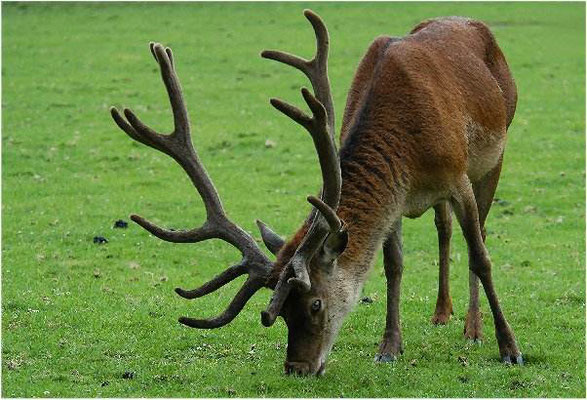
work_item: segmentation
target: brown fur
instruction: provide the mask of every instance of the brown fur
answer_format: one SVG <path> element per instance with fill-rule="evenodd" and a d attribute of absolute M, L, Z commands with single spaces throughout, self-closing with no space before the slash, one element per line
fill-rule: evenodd
<path fill-rule="evenodd" d="M 446 196 L 446 190 L 458 176 L 466 173 L 477 160 L 468 158 L 472 153 L 490 146 L 497 140 L 505 137 L 505 127 L 512 120 L 516 99 L 515 87 L 509 71 L 504 80 L 507 65 L 491 34 L 484 24 L 459 18 L 447 18 L 422 23 L 413 30 L 414 34 L 403 39 L 379 38 L 372 45 L 360 65 L 349 94 L 341 135 L 341 167 L 343 175 L 343 189 L 339 214 L 349 225 L 351 241 L 344 257 L 354 258 L 366 245 L 374 224 L 387 224 L 386 218 L 389 208 L 401 196 L 417 196 L 421 193 L 434 193 L 438 198 Z M 466 137 L 471 125 L 481 126 L 484 131 L 473 137 Z M 411 210 L 402 210 L 409 215 Z"/>
<path fill-rule="evenodd" d="M 491 144 L 493 136 L 505 137 L 505 126 L 510 124 L 516 108 L 517 92 L 506 62 L 490 31 L 482 22 L 455 17 L 423 21 L 411 31 L 412 35 L 401 39 L 381 36 L 373 42 L 359 65 L 349 92 L 340 137 L 341 145 L 340 154 L 343 179 L 342 198 L 338 213 L 349 226 L 351 241 L 343 256 L 352 260 L 368 246 L 372 224 L 386 224 L 387 207 L 401 189 L 414 193 L 427 190 L 443 192 L 453 178 L 465 173 L 469 164 L 476 160 L 469 160 L 470 148 Z M 301 242 L 307 229 L 306 224 L 286 244 L 279 254 L 275 269 L 281 269 Z M 475 142 L 467 144 L 466 129 L 473 123 L 482 126 L 489 137 L 474 136 Z"/>

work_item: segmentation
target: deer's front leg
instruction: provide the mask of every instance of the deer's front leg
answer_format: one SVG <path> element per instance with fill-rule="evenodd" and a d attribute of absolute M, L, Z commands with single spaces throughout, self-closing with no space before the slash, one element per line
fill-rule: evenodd
<path fill-rule="evenodd" d="M 403 261 L 401 235 L 401 218 L 395 225 L 393 230 L 388 236 L 383 245 L 384 262 L 384 266 L 387 282 L 387 306 L 386 325 L 382 340 L 379 347 L 379 351 L 375 358 L 375 361 L 382 362 L 388 362 L 393 361 L 403 353 L 399 311 L 400 289 L 403 267 Z"/>
<path fill-rule="evenodd" d="M 493 285 L 491 270 L 491 264 L 488 253 L 483 240 L 479 219 L 479 215 L 475 197 L 469 179 L 465 176 L 460 185 L 456 188 L 452 202 L 453 208 L 457 216 L 467 243 L 469 256 L 469 268 L 481 281 L 490 305 L 494 320 L 496 337 L 498 342 L 501 357 L 504 362 L 522 364 L 523 360 L 522 355 L 517 346 L 514 335 L 501 309 L 498 298 Z"/>

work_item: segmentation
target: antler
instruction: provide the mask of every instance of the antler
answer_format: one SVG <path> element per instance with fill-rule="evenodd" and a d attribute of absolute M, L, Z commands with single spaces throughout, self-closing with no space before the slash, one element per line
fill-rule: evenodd
<path fill-rule="evenodd" d="M 328 66 L 329 36 L 325 24 L 317 14 L 310 10 L 304 10 L 304 15 L 312 25 L 316 38 L 316 53 L 313 59 L 309 60 L 284 52 L 272 50 L 266 50 L 261 53 L 262 57 L 278 61 L 291 66 L 301 71 L 308 77 L 316 95 L 311 95 L 307 89 L 302 89 L 302 94 L 313 114 L 313 118 L 308 117 L 305 113 L 297 108 L 277 99 L 271 99 L 271 104 L 276 108 L 306 128 L 312 136 L 317 150 L 322 171 L 324 186 L 322 197 L 329 206 L 336 208 L 340 195 L 340 187 L 341 183 L 340 170 L 334 136 L 335 118 L 333 103 L 328 76 Z"/>
<path fill-rule="evenodd" d="M 277 99 L 271 99 L 271 105 L 304 127 L 312 137 L 320 161 L 323 181 L 321 202 L 310 201 L 320 213 L 313 212 L 314 218 L 307 234 L 282 272 L 267 310 L 262 313 L 262 321 L 265 326 L 272 325 L 278 314 L 293 285 L 297 286 L 304 291 L 308 291 L 311 287 L 308 271 L 309 262 L 331 230 L 330 223 L 340 200 L 342 178 L 334 136 L 334 110 L 328 77 L 327 65 L 329 42 L 328 32 L 321 18 L 309 9 L 303 13 L 313 26 L 317 43 L 317 49 L 314 58 L 308 61 L 297 56 L 279 51 L 262 51 L 261 56 L 284 63 L 300 70 L 308 77 L 316 94 L 312 95 L 306 88 L 302 88 L 301 93 L 312 113 L 311 117 L 296 107 Z M 326 219 L 320 216 L 324 213 L 328 214 Z"/>
<path fill-rule="evenodd" d="M 131 219 L 148 231 L 162 240 L 178 243 L 194 243 L 214 238 L 224 240 L 241 251 L 242 259 L 240 263 L 229 268 L 198 288 L 187 291 L 177 287 L 176 292 L 184 298 L 193 299 L 209 294 L 245 273 L 250 274 L 242 287 L 224 312 L 215 318 L 205 319 L 180 318 L 179 322 L 191 327 L 208 329 L 220 327 L 232 321 L 256 291 L 265 285 L 272 265 L 251 236 L 238 226 L 228 219 L 214 185 L 201 162 L 191 142 L 189 119 L 178 78 L 175 69 L 172 51 L 157 43 L 150 43 L 150 51 L 160 67 L 162 78 L 168 93 L 174 119 L 174 131 L 167 135 L 159 134 L 147 126 L 129 109 L 124 109 L 125 120 L 115 107 L 111 107 L 111 114 L 117 125 L 133 139 L 168 155 L 177 161 L 187 174 L 204 202 L 207 215 L 206 222 L 199 228 L 177 231 L 164 229 L 137 215 L 132 215 Z"/>

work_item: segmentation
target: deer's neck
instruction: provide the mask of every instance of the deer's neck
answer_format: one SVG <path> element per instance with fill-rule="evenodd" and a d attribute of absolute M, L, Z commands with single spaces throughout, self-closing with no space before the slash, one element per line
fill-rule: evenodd
<path fill-rule="evenodd" d="M 376 255 L 392 226 L 401 216 L 402 205 L 404 201 L 410 176 L 403 160 L 394 145 L 400 145 L 393 142 L 393 137 L 383 141 L 384 133 L 371 129 L 355 133 L 346 140 L 341 149 L 340 156 L 342 176 L 342 186 L 341 199 L 337 214 L 346 222 L 349 233 L 349 244 L 338 260 L 339 272 L 345 275 L 347 279 L 356 281 L 360 287 L 364 281 Z"/>

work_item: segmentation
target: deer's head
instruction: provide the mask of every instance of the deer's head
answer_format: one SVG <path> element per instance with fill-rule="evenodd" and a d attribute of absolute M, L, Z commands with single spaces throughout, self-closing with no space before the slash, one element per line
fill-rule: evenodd
<path fill-rule="evenodd" d="M 315 227 L 319 216 L 314 214 L 315 224 L 306 223 L 291 240 L 280 248 L 274 268 L 274 274 L 279 273 L 279 277 L 274 277 L 275 291 L 267 310 L 262 313 L 262 323 L 266 326 L 271 326 L 278 316 L 282 316 L 288 327 L 288 345 L 285 366 L 286 373 L 309 374 L 321 374 L 324 370 L 326 359 L 344 317 L 350 308 L 352 293 L 346 282 L 339 280 L 337 258 L 345 249 L 348 239 L 348 235 L 344 225 L 332 210 L 318 198 L 311 196 L 309 200 L 322 215 L 327 222 L 321 227 Z M 304 266 L 298 269 L 308 273 L 296 274 L 296 265 Z M 310 250 L 306 253 L 301 251 L 307 246 Z"/>
<path fill-rule="evenodd" d="M 270 261 L 249 234 L 228 219 L 216 190 L 199 159 L 191 141 L 189 120 L 171 50 L 151 42 L 150 49 L 161 70 L 162 78 L 168 93 L 173 112 L 175 128 L 170 135 L 159 134 L 141 122 L 131 110 L 125 108 L 124 117 L 114 108 L 110 109 L 113 119 L 132 139 L 163 152 L 175 159 L 186 172 L 203 200 L 207 213 L 207 220 L 201 227 L 182 231 L 166 230 L 134 214 L 131 219 L 159 238 L 171 242 L 194 243 L 213 238 L 221 239 L 238 248 L 242 255 L 242 260 L 195 290 L 175 289 L 179 295 L 188 299 L 198 298 L 208 294 L 246 273 L 249 277 L 225 311 L 217 317 L 206 319 L 180 318 L 179 322 L 190 327 L 208 329 L 221 327 L 233 320 L 243 308 L 249 298 L 261 288 L 266 287 L 275 290 L 270 304 L 262 314 L 262 325 L 271 326 L 278 316 L 283 316 L 288 328 L 288 347 L 285 368 L 287 373 L 318 374 L 324 372 L 324 364 L 344 316 L 349 310 L 349 289 L 337 277 L 337 259 L 346 247 L 348 236 L 344 223 L 336 214 L 341 192 L 341 172 L 334 137 L 334 113 L 327 72 L 327 62 L 329 41 L 327 29 L 321 19 L 311 11 L 307 10 L 303 13 L 313 26 L 316 35 L 317 49 L 315 57 L 310 61 L 279 51 L 263 51 L 262 56 L 296 67 L 309 78 L 315 94 L 303 87 L 302 95 L 312 113 L 311 117 L 299 109 L 278 99 L 271 99 L 271 105 L 304 127 L 311 135 L 319 158 L 323 181 L 320 197 L 309 196 L 308 200 L 314 207 L 305 224 L 287 244 L 267 226 L 257 221 L 265 245 L 278 257 L 274 263 Z"/>

